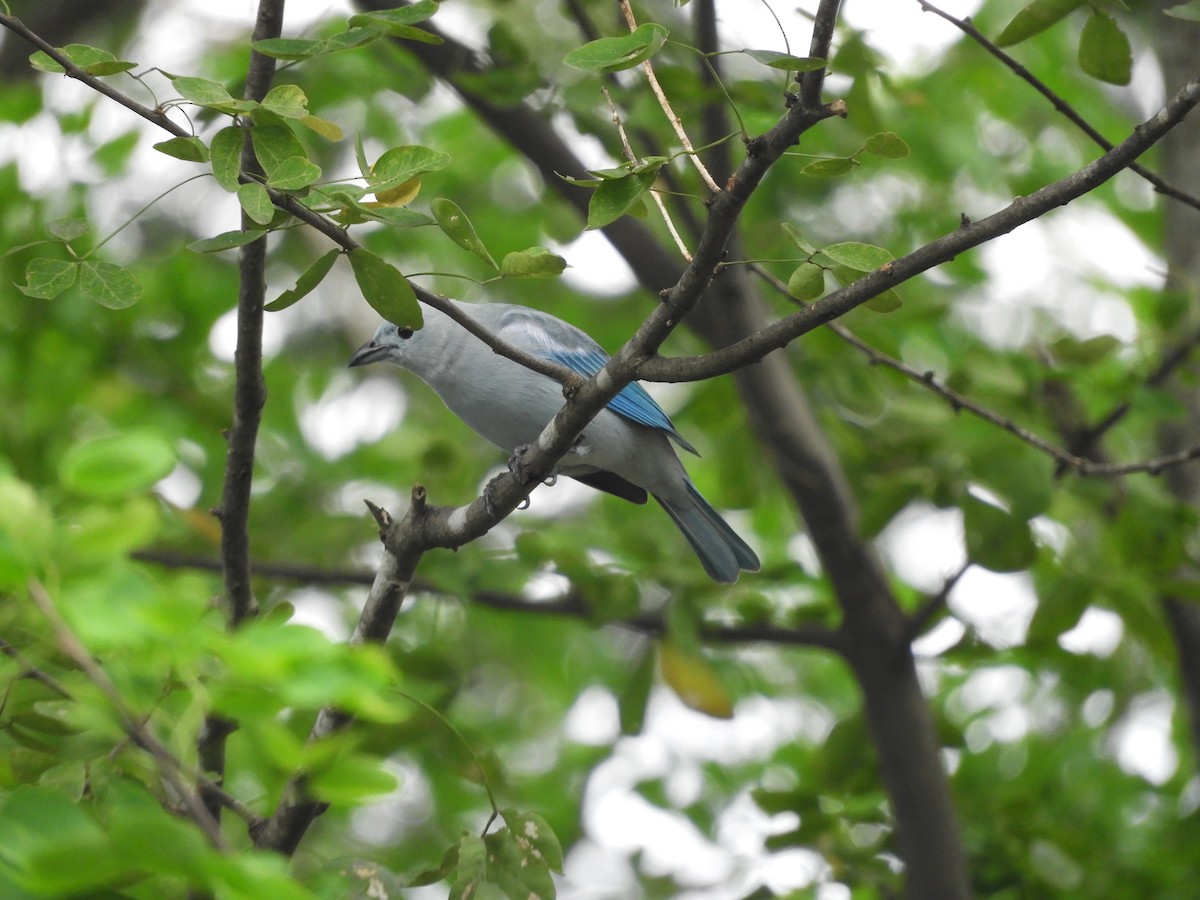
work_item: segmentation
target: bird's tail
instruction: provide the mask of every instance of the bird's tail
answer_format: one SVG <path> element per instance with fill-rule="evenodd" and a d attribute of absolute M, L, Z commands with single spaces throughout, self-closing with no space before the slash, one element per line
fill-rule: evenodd
<path fill-rule="evenodd" d="M 736 581 L 741 570 L 756 571 L 760 568 L 760 562 L 755 553 L 706 500 L 689 481 L 687 485 L 690 503 L 677 505 L 658 496 L 654 497 L 663 507 L 689 542 L 709 576 L 718 582 L 731 583 Z"/>

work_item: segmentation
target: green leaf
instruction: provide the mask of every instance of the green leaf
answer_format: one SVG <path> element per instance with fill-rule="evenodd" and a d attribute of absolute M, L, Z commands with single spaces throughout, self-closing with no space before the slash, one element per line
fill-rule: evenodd
<path fill-rule="evenodd" d="M 142 288 L 128 270 L 108 262 L 85 260 L 79 264 L 80 269 L 79 278 L 81 288 L 86 295 L 103 306 L 112 309 L 124 309 L 134 304 L 141 298 Z"/>
<path fill-rule="evenodd" d="M 1093 9 L 1081 33 L 1078 57 L 1079 63 L 1084 72 L 1102 81 L 1117 85 L 1128 85 L 1131 79 L 1132 57 L 1129 39 L 1111 16 L 1097 9 Z"/>
<path fill-rule="evenodd" d="M 268 186 L 280 190 L 299 190 L 307 187 L 319 180 L 322 174 L 320 167 L 311 162 L 305 156 L 294 156 L 281 161 L 268 172 Z"/>
<path fill-rule="evenodd" d="M 100 499 L 112 499 L 149 489 L 173 470 L 176 462 L 176 453 L 170 442 L 158 432 L 146 428 L 92 439 L 72 446 L 67 450 L 59 464 L 59 476 L 65 486 L 79 494 Z"/>
<path fill-rule="evenodd" d="M 884 314 L 896 311 L 902 307 L 903 303 L 899 293 L 894 289 L 888 289 L 867 301 L 863 304 L 866 308 L 878 313 Z"/>
<path fill-rule="evenodd" d="M 325 41 L 306 39 L 284 38 L 273 38 L 253 42 L 252 46 L 254 50 L 263 55 L 275 59 L 291 61 L 306 59 L 321 53 L 327 46 Z"/>
<path fill-rule="evenodd" d="M 653 648 L 649 646 L 640 651 L 636 666 L 630 671 L 618 697 L 620 735 L 633 736 L 641 733 L 644 727 L 650 696 L 656 682 L 657 655 Z"/>
<path fill-rule="evenodd" d="M 58 49 L 77 66 L 87 73 L 98 77 L 115 74 L 136 68 L 138 63 L 119 59 L 109 51 L 83 44 L 71 44 Z M 41 50 L 30 56 L 31 67 L 41 71 L 58 74 L 65 72 L 63 67 Z"/>
<path fill-rule="evenodd" d="M 25 272 L 26 285 L 18 285 L 19 290 L 26 295 L 38 299 L 53 299 L 74 285 L 78 272 L 78 262 L 57 260 L 45 258 L 35 258 L 27 264 Z"/>
<path fill-rule="evenodd" d="M 8 589 L 22 585 L 37 567 L 49 559 L 55 531 L 53 515 L 30 485 L 0 472 L 0 585 Z"/>
<path fill-rule="evenodd" d="M 250 101 L 236 101 L 224 86 L 208 79 L 189 76 L 171 76 L 173 87 L 183 98 L 201 106 L 224 110 L 235 107 L 240 103 L 246 103 Z M 253 108 L 255 104 L 251 103 L 249 108 Z"/>
<path fill-rule="evenodd" d="M 857 160 L 851 157 L 820 159 L 806 165 L 801 169 L 801 174 L 818 177 L 840 177 L 850 173 L 859 164 Z"/>
<path fill-rule="evenodd" d="M 32 68 L 36 70 L 52 74 L 63 74 L 65 71 L 64 67 L 43 51 L 39 50 L 29 56 L 29 62 Z"/>
<path fill-rule="evenodd" d="M 87 812 L 83 804 L 76 805 L 58 791 L 45 786 L 22 786 L 8 794 L 0 812 L 0 829 L 6 836 L 6 871 L 20 871 L 20 883 L 26 890 L 16 894 L 16 898 L 82 895 L 97 895 L 96 885 L 116 882 L 121 874 L 124 863 L 107 833 Z"/>
<path fill-rule="evenodd" d="M 1050 355 L 1055 362 L 1068 365 L 1091 366 L 1113 356 L 1126 345 L 1123 341 L 1112 335 L 1098 335 L 1090 338 L 1082 339 L 1069 336 L 1065 336 L 1053 342 L 1048 348 Z"/>
<path fill-rule="evenodd" d="M 293 131 L 285 125 L 258 125 L 251 130 L 251 136 L 256 157 L 270 179 L 273 175 L 276 169 L 286 161 L 295 158 L 307 159 L 307 155 L 303 146 Z"/>
<path fill-rule="evenodd" d="M 567 267 L 565 259 L 549 250 L 541 247 L 534 247 L 521 251 L 511 252 L 505 255 L 501 263 L 500 270 L 502 276 L 512 278 L 551 278 L 559 276 Z"/>
<path fill-rule="evenodd" d="M 334 35 L 323 42 L 319 52 L 322 54 L 338 52 L 353 49 L 374 41 L 382 37 L 385 33 L 381 28 L 373 26 L 350 28 L 347 31 Z"/>
<path fill-rule="evenodd" d="M 446 153 L 418 145 L 405 145 L 391 148 L 383 153 L 375 162 L 366 178 L 370 189 L 377 193 L 397 186 L 422 173 L 444 169 L 451 162 L 451 157 Z"/>
<path fill-rule="evenodd" d="M 104 175 L 111 178 L 126 171 L 131 157 L 139 142 L 139 134 L 134 131 L 129 131 L 106 142 L 93 150 L 92 158 L 100 167 Z"/>
<path fill-rule="evenodd" d="M 119 59 L 107 50 L 83 44 L 68 44 L 63 50 L 75 64 L 91 75 L 101 76 L 119 73 L 135 68 L 137 63 Z"/>
<path fill-rule="evenodd" d="M 363 145 L 361 131 L 355 135 L 355 158 L 361 174 L 364 179 L 368 178 L 371 173 L 371 167 L 366 158 L 365 149 Z"/>
<path fill-rule="evenodd" d="M 409 5 L 392 9 L 386 9 L 352 16 L 348 22 L 353 26 L 358 26 L 365 23 L 356 20 L 382 21 L 395 25 L 410 25 L 427 20 L 437 12 L 439 8 L 438 0 L 420 0 Z"/>
<path fill-rule="evenodd" d="M 1027 521 L 973 496 L 968 496 L 962 506 L 964 517 L 965 540 L 969 558 L 974 562 L 992 571 L 1004 573 L 1022 571 L 1032 564 L 1036 556 L 1036 548 Z"/>
<path fill-rule="evenodd" d="M 352 16 L 350 20 L 350 25 L 377 29 L 391 37 L 406 40 L 412 40 L 427 44 L 436 45 L 443 44 L 445 39 L 424 29 L 396 22 L 390 17 L 377 13 L 365 13 Z"/>
<path fill-rule="evenodd" d="M 269 225 L 274 218 L 275 208 L 266 189 L 260 184 L 256 182 L 249 182 L 238 187 L 237 194 L 239 203 L 251 220 L 261 225 Z"/>
<path fill-rule="evenodd" d="M 210 162 L 216 181 L 228 191 L 237 191 L 240 185 L 241 163 L 241 154 L 246 132 L 238 126 L 229 126 L 220 130 L 213 136 L 210 147 Z"/>
<path fill-rule="evenodd" d="M 1021 42 L 1043 31 L 1074 10 L 1086 4 L 1087 0 L 1035 0 L 1017 13 L 996 39 L 997 46 L 1004 47 Z"/>
<path fill-rule="evenodd" d="M 487 850 L 486 866 L 482 874 L 483 880 L 475 890 L 461 894 L 464 899 L 476 900 L 493 897 L 497 900 L 516 898 L 523 900 L 552 899 L 555 895 L 554 880 L 539 847 L 533 844 L 527 834 L 516 834 L 511 826 L 486 835 L 484 840 Z M 546 825 L 542 820 L 540 826 L 532 825 L 532 820 L 524 820 L 523 826 L 531 833 L 538 833 Z M 479 868 L 472 865 L 472 871 L 478 874 Z M 506 813 L 516 815 L 511 810 Z M 460 850 L 460 867 L 462 857 Z"/>
<path fill-rule="evenodd" d="M 409 228 L 414 227 L 420 227 L 435 224 L 435 220 L 424 214 L 410 209 L 399 207 L 383 207 L 367 208 L 357 207 L 365 219 L 377 221 L 393 227 Z"/>
<path fill-rule="evenodd" d="M 1187 21 L 1200 22 L 1200 0 L 1191 0 L 1189 2 L 1177 5 L 1169 8 L 1164 11 L 1166 15 Z"/>
<path fill-rule="evenodd" d="M 89 229 L 89 224 L 87 219 L 83 217 L 66 217 L 52 221 L 47 224 L 47 228 L 52 235 L 68 242 L 76 239 L 87 233 Z"/>
<path fill-rule="evenodd" d="M 817 252 L 815 248 L 809 245 L 803 238 L 799 230 L 794 226 L 787 222 L 781 222 L 780 227 L 788 237 L 802 252 L 811 256 Z"/>
<path fill-rule="evenodd" d="M 267 109 L 285 118 L 301 119 L 308 114 L 307 104 L 308 100 L 302 89 L 292 84 L 281 84 L 272 88 L 263 99 L 260 104 L 262 108 Z"/>
<path fill-rule="evenodd" d="M 325 896 L 335 896 L 340 900 L 402 900 L 406 895 L 406 882 L 394 872 L 367 858 L 345 856 L 326 861 L 321 867 L 323 888 L 333 887 L 336 893 Z M 326 875 L 333 881 L 326 881 Z"/>
<path fill-rule="evenodd" d="M 331 141 L 340 141 L 344 137 L 342 128 L 335 123 L 310 114 L 301 117 L 297 120 L 299 124 L 317 133 Z"/>
<path fill-rule="evenodd" d="M 608 73 L 635 67 L 652 56 L 665 44 L 669 31 L 658 23 L 645 23 L 628 35 L 594 40 L 568 53 L 564 59 L 565 63 L 574 68 L 593 73 Z"/>
<path fill-rule="evenodd" d="M 820 253 L 828 257 L 837 263 L 859 272 L 872 272 L 894 259 L 891 253 L 883 247 L 857 242 L 843 242 L 830 245 L 821 249 Z"/>
<path fill-rule="evenodd" d="M 601 228 L 621 217 L 639 203 L 652 186 L 656 178 L 656 173 L 645 172 L 604 180 L 595 190 L 589 204 L 587 229 Z"/>
<path fill-rule="evenodd" d="M 811 301 L 820 297 L 825 292 L 825 269 L 811 262 L 805 262 L 795 269 L 789 278 L 787 285 L 788 293 L 794 298 L 803 302 Z"/>
<path fill-rule="evenodd" d="M 451 869 L 449 900 L 478 900 L 482 895 L 480 889 L 487 874 L 487 861 L 488 849 L 483 839 L 471 834 L 464 834 L 457 844 L 446 853 L 448 857 L 453 853 L 454 857 Z"/>
<path fill-rule="evenodd" d="M 210 238 L 198 240 L 188 244 L 187 249 L 200 253 L 219 252 L 251 243 L 268 233 L 266 229 L 249 229 L 225 232 Z"/>
<path fill-rule="evenodd" d="M 265 305 L 264 309 L 272 312 L 284 309 L 294 304 L 317 287 L 331 269 L 341 252 L 339 249 L 333 249 L 318 258 L 298 279 L 295 287 L 283 292 L 279 297 Z"/>
<path fill-rule="evenodd" d="M 209 157 L 209 149 L 200 138 L 192 136 L 190 137 L 177 137 L 161 142 L 153 144 L 153 148 L 167 155 L 184 161 L 201 162 L 207 162 Z"/>
<path fill-rule="evenodd" d="M 439 228 L 455 243 L 473 254 L 495 270 L 500 270 L 494 259 L 478 235 L 469 219 L 457 204 L 447 199 L 439 198 L 431 202 L 430 209 Z"/>
<path fill-rule="evenodd" d="M 772 68 L 789 71 L 805 72 L 823 69 L 827 63 L 825 59 L 817 57 L 798 57 L 776 51 L 747 49 L 740 51 L 761 64 Z"/>
<path fill-rule="evenodd" d="M 882 132 L 873 135 L 866 141 L 863 148 L 865 152 L 886 158 L 895 159 L 907 157 L 911 150 L 905 141 L 893 132 Z"/>
<path fill-rule="evenodd" d="M 398 783 L 395 775 L 383 769 L 379 759 L 359 753 L 342 753 L 328 769 L 310 775 L 309 783 L 317 797 L 327 802 L 352 803 L 394 791 Z"/>
<path fill-rule="evenodd" d="M 356 280 L 365 299 L 384 318 L 397 326 L 419 329 L 423 322 L 419 304 L 412 288 L 399 270 L 365 248 L 357 248 L 348 254 Z"/>
<path fill-rule="evenodd" d="M 531 864 L 546 867 L 555 872 L 562 872 L 564 860 L 561 845 L 557 837 L 544 818 L 531 812 L 509 808 L 501 810 L 501 815 Z"/>
<path fill-rule="evenodd" d="M 116 74 L 134 69 L 137 65 L 137 62 L 115 59 L 111 60 L 99 61 L 83 67 L 85 71 L 89 74 L 99 77 Z"/>

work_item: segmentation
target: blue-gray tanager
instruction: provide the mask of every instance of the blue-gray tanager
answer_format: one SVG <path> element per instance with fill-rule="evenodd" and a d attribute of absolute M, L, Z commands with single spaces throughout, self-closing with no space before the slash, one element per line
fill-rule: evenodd
<path fill-rule="evenodd" d="M 695 551 L 708 574 L 718 582 L 735 582 L 740 570 L 758 571 L 759 559 L 695 488 L 670 443 L 696 453 L 649 394 L 637 382 L 627 385 L 586 428 L 574 448 L 560 461 L 558 472 L 635 503 L 645 503 L 649 493 L 663 506 Z M 455 414 L 482 436 L 508 453 L 533 442 L 565 402 L 560 384 L 498 354 L 443 313 L 426 306 L 423 328 L 416 331 L 385 322 L 348 362 L 351 367 L 385 360 L 413 372 L 431 387 Z M 596 374 L 610 357 L 583 331 L 549 314 L 521 306 L 505 304 L 455 304 L 500 339 L 528 353 L 558 362 L 586 377 Z"/>

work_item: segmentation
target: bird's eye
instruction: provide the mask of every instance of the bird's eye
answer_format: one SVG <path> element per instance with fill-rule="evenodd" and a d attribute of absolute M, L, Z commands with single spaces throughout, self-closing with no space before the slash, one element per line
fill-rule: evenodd
<path fill-rule="evenodd" d="M 412 337 L 415 331 L 410 327 L 398 327 L 398 334 L 400 338 L 406 340 Z"/>

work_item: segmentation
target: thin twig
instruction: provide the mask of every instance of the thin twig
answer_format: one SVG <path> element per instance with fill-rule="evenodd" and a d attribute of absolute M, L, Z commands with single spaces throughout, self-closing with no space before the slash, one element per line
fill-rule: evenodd
<path fill-rule="evenodd" d="M 1139 474 L 1159 475 L 1166 470 L 1200 458 L 1200 445 L 1179 452 L 1131 463 L 1111 464 L 1098 462 L 1050 442 L 1011 419 L 951 388 L 939 381 L 933 372 L 918 370 L 868 344 L 838 322 L 831 322 L 826 326 L 842 340 L 866 356 L 872 364 L 889 368 L 945 400 L 955 412 L 965 411 L 999 428 L 1056 461 L 1060 467 L 1073 471 L 1081 477 L 1113 478 Z M 778 278 L 758 265 L 753 265 L 750 269 L 787 297 L 787 286 Z"/>
<path fill-rule="evenodd" d="M 1133 407 L 1133 402 L 1127 399 L 1118 404 L 1107 414 L 1092 425 L 1082 430 L 1074 439 L 1071 448 L 1074 453 L 1086 458 L 1093 458 L 1093 452 L 1100 438 L 1119 423 Z M 1155 388 L 1165 383 L 1175 371 L 1188 360 L 1200 345 L 1200 331 L 1196 331 L 1173 347 L 1169 348 L 1153 371 L 1147 376 L 1144 383 L 1146 387 Z"/>
<path fill-rule="evenodd" d="M 473 320 L 447 298 L 413 284 L 414 292 L 420 301 L 444 313 L 486 344 L 495 352 L 531 370 L 551 378 L 568 388 L 579 382 L 579 376 L 566 366 L 524 352 L 492 334 Z M 0 25 L 7 28 L 46 52 L 66 69 L 66 74 L 132 111 L 175 136 L 188 137 L 191 133 L 162 114 L 141 104 L 75 65 L 64 55 L 26 27 L 15 17 L 0 14 Z M 313 228 L 347 252 L 361 247 L 342 227 L 300 203 L 293 195 L 268 187 L 267 191 L 274 205 Z"/>
<path fill-rule="evenodd" d="M 633 149 L 623 126 L 620 114 L 606 86 L 602 85 L 601 90 L 608 104 L 613 122 L 617 129 L 627 160 L 636 166 L 641 162 Z M 691 254 L 676 228 L 662 198 L 658 192 L 652 189 L 650 193 L 671 236 L 684 259 L 689 262 L 692 258 Z"/>
<path fill-rule="evenodd" d="M 179 137 L 190 137 L 191 132 L 171 120 L 163 112 L 145 106 L 80 68 L 66 55 L 32 31 L 17 18 L 10 15 L 0 14 L 0 26 L 7 28 L 40 50 L 64 68 L 66 76 L 79 80 L 98 92 L 131 110 L 151 122 Z"/>
<path fill-rule="evenodd" d="M 1052 106 L 1103 149 L 1111 150 L 1114 146 L 1068 103 L 1031 72 L 978 31 L 969 18 L 961 19 L 946 12 L 926 0 L 916 0 L 924 11 L 930 12 L 950 23 L 972 39 L 987 52 L 1000 61 L 1015 74 L 1025 81 L 1050 102 Z M 1128 168 L 1150 183 L 1158 193 L 1170 197 L 1196 209 L 1200 209 L 1200 199 L 1171 185 L 1160 176 L 1138 163 L 1132 163 Z"/>
<path fill-rule="evenodd" d="M 965 223 L 950 233 L 888 263 L 848 285 L 832 292 L 817 302 L 771 324 L 753 334 L 704 355 L 692 357 L 648 357 L 638 366 L 637 378 L 650 381 L 688 381 L 701 380 L 741 369 L 902 283 L 1076 199 L 1087 194 L 1124 169 L 1186 117 L 1200 101 L 1200 79 L 1191 80 L 1168 99 L 1164 107 L 1136 127 L 1126 140 L 1079 170 L 1014 201 L 994 214 Z M 757 141 L 752 141 L 751 153 L 758 151 Z M 703 239 L 697 249 L 697 258 L 704 247 Z"/>
<path fill-rule="evenodd" d="M 914 640 L 922 634 L 929 623 L 947 603 L 950 594 L 961 579 L 974 564 L 968 559 L 953 573 L 946 578 L 942 586 L 937 593 L 929 597 L 913 612 L 908 621 L 908 632 L 910 641 Z"/>
<path fill-rule="evenodd" d="M 713 192 L 718 194 L 721 190 L 694 149 L 683 127 L 680 119 L 675 113 L 657 79 L 651 62 L 647 60 L 641 64 L 647 76 L 648 83 L 688 156 L 692 161 L 705 184 Z M 631 8 L 629 0 L 620 0 L 621 9 L 630 31 L 636 30 L 637 24 Z"/>
<path fill-rule="evenodd" d="M 565 617 L 593 621 L 595 613 L 594 605 L 574 586 L 556 600 L 531 602 L 517 595 L 494 591 L 477 591 L 465 597 L 425 581 L 413 580 L 408 593 L 425 595 L 443 601 L 463 601 L 471 605 L 498 611 L 541 616 Z M 700 638 L 718 644 L 760 643 L 839 649 L 837 632 L 817 626 L 792 627 L 764 623 L 743 626 L 710 624 L 701 627 Z M 257 576 L 317 585 L 372 585 L 379 573 L 356 569 L 326 569 L 303 564 L 275 563 L 252 563 L 252 570 Z M 173 551 L 143 550 L 132 554 L 135 559 L 171 568 L 180 568 L 219 572 L 220 562 L 212 557 Z M 613 626 L 656 636 L 666 633 L 666 622 L 658 613 L 645 613 L 605 623 Z"/>
<path fill-rule="evenodd" d="M 31 599 L 49 622 L 60 647 L 113 707 L 121 721 L 123 729 L 135 745 L 147 752 L 156 762 L 160 776 L 184 805 L 188 815 L 204 832 L 213 846 L 223 851 L 230 849 L 221 833 L 219 825 L 201 800 L 183 779 L 183 767 L 170 752 L 151 732 L 138 716 L 134 715 L 107 674 L 95 661 L 59 613 L 53 600 L 40 582 L 32 579 L 27 586 Z"/>
<path fill-rule="evenodd" d="M 71 694 L 58 679 L 39 669 L 22 654 L 20 650 L 5 639 L 0 636 L 0 652 L 12 659 L 22 666 L 21 677 L 29 678 L 42 684 L 63 699 L 71 699 Z"/>

